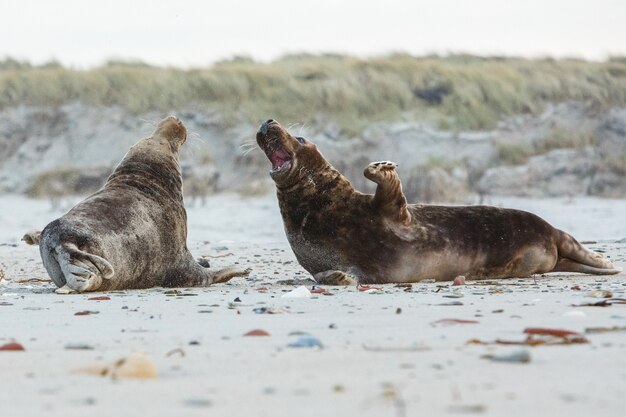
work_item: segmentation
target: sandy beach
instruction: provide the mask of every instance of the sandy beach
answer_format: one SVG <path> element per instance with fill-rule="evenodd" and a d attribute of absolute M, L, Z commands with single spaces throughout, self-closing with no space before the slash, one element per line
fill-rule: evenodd
<path fill-rule="evenodd" d="M 282 297 L 303 285 L 310 291 L 314 284 L 298 264 L 286 241 L 274 196 L 248 199 L 233 195 L 219 195 L 208 199 L 206 206 L 189 207 L 189 248 L 195 256 L 209 256 L 213 268 L 235 264 L 252 268 L 251 276 L 208 288 L 142 290 L 62 296 L 54 294 L 36 249 L 18 242 L 25 230 L 40 228 L 63 212 L 51 210 L 49 202 L 3 196 L 0 218 L 0 267 L 6 274 L 0 285 L 0 346 L 14 341 L 25 347 L 23 352 L 0 351 L 0 368 L 4 381 L 0 394 L 0 416 L 128 416 L 148 413 L 154 416 L 429 416 L 441 415 L 520 416 L 622 416 L 626 405 L 626 371 L 624 365 L 626 318 L 626 274 L 608 277 L 556 274 L 528 279 L 472 282 L 460 287 L 445 283 L 418 283 L 406 288 L 387 284 L 364 292 L 354 287 L 326 287 L 327 291 L 300 298 Z M 511 198 L 488 201 L 492 204 L 531 210 L 609 256 L 618 266 L 626 267 L 626 242 L 615 243 L 626 237 L 626 202 L 622 200 L 579 199 L 517 200 Z M 108 366 L 134 352 L 142 352 L 154 363 L 159 376 L 148 380 L 117 379 L 85 373 L 85 368 Z M 571 337 L 546 339 L 523 332 L 531 327 L 575 331 Z M 265 330 L 270 336 L 243 336 L 253 329 Z"/>

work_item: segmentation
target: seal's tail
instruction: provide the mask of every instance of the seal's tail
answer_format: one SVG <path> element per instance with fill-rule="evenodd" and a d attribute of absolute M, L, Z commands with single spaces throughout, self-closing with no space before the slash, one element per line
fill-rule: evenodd
<path fill-rule="evenodd" d="M 582 245 L 573 237 L 567 233 L 557 230 L 557 241 L 556 241 L 559 259 L 553 270 L 556 272 L 576 272 L 599 275 L 611 275 L 620 273 L 623 269 L 614 267 L 611 261 L 599 254 L 588 249 Z"/>

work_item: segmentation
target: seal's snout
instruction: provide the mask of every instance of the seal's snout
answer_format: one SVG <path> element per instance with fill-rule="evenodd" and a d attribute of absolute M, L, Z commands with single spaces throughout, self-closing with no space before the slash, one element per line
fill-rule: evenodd
<path fill-rule="evenodd" d="M 161 121 L 158 126 L 155 132 L 155 136 L 159 135 L 163 136 L 170 141 L 175 140 L 181 141 L 183 144 L 186 140 L 187 136 L 187 131 L 185 126 L 181 120 L 175 116 L 169 116 Z"/>
<path fill-rule="evenodd" d="M 259 131 L 261 133 L 264 135 L 266 135 L 268 131 L 270 126 L 273 124 L 277 124 L 273 119 L 269 119 L 261 125 Z"/>

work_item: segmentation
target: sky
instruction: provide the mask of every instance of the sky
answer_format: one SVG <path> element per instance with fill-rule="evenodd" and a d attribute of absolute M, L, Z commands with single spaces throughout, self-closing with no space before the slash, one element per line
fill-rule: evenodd
<path fill-rule="evenodd" d="M 436 53 L 470 53 L 484 55 L 500 55 L 574 57 L 602 60 L 611 55 L 626 55 L 626 0 L 341 0 L 310 0 L 306 1 L 286 0 L 239 1 L 233 0 L 178 1 L 144 0 L 110 0 L 95 2 L 84 0 L 1 0 L 2 24 L 0 28 L 0 56 L 28 60 L 37 64 L 55 60 L 72 67 L 85 68 L 99 65 L 110 59 L 136 59 L 152 64 L 189 68 L 203 66 L 237 55 L 246 55 L 261 61 L 269 61 L 287 53 L 343 53 L 361 56 L 375 56 L 395 52 L 405 52 L 417 55 Z"/>

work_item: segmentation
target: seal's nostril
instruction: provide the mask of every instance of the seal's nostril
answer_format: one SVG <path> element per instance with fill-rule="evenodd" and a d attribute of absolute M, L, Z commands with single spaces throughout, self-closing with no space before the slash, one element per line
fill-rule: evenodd
<path fill-rule="evenodd" d="M 274 122 L 274 120 L 272 119 L 268 119 L 266 122 L 266 124 L 270 124 Z"/>

